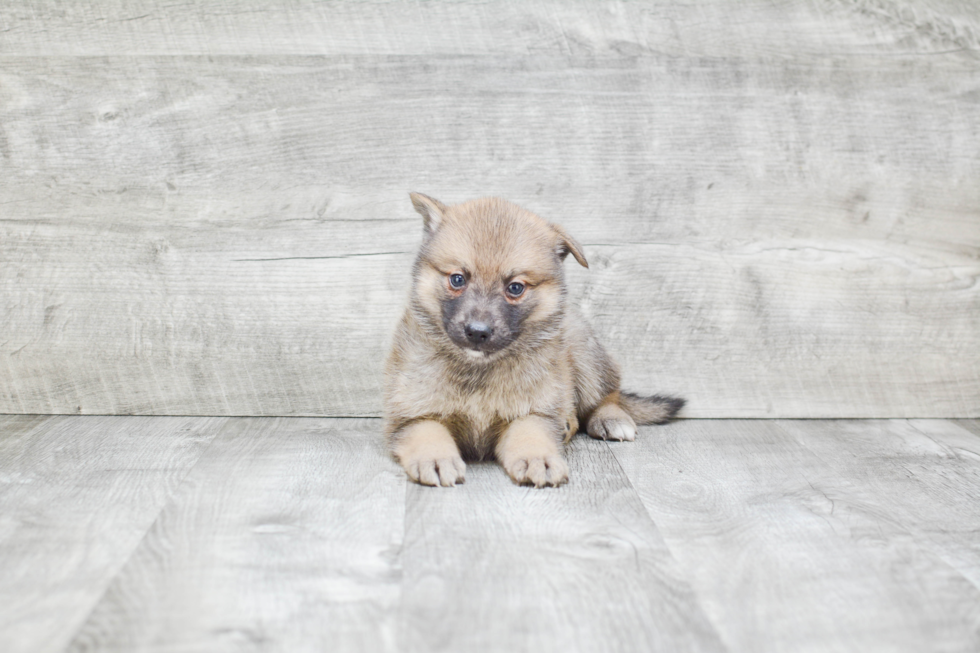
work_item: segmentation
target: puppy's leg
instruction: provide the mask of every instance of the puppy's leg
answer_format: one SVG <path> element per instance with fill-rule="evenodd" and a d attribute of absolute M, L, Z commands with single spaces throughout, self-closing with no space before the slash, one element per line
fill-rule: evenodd
<path fill-rule="evenodd" d="M 440 485 L 448 487 L 464 481 L 465 466 L 458 448 L 449 431 L 443 424 L 433 420 L 422 420 L 409 425 L 396 434 L 393 439 L 393 453 L 411 479 L 424 485 L 436 486 Z"/>
<path fill-rule="evenodd" d="M 530 415 L 511 422 L 499 439 L 496 446 L 496 457 L 510 477 L 519 484 L 532 484 L 539 488 L 547 485 L 558 486 L 568 480 L 568 467 L 560 449 L 561 431 L 556 423 L 536 415 Z"/>
<path fill-rule="evenodd" d="M 607 395 L 589 417 L 586 429 L 591 437 L 604 440 L 631 441 L 635 440 L 637 429 L 635 422 L 623 409 L 619 403 L 620 399 L 618 390 Z"/>

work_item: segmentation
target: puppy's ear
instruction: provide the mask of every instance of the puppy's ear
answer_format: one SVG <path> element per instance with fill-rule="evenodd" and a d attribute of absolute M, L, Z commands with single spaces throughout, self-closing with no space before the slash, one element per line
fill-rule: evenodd
<path fill-rule="evenodd" d="M 444 214 L 447 209 L 445 205 L 435 199 L 420 193 L 410 193 L 410 197 L 414 208 L 423 217 L 423 224 L 426 235 L 431 235 L 438 229 L 443 220 Z"/>
<path fill-rule="evenodd" d="M 564 260 L 570 252 L 577 262 L 584 267 L 588 269 L 589 265 L 584 255 L 581 245 L 573 238 L 561 227 L 557 225 L 551 225 L 555 232 L 557 237 L 556 252 L 560 259 Z"/>

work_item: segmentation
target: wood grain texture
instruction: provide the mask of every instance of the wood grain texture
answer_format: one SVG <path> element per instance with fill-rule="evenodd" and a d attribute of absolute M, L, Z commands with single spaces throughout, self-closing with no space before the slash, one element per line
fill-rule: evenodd
<path fill-rule="evenodd" d="M 892 422 L 867 426 L 865 422 L 682 421 L 660 429 L 644 428 L 634 446 L 611 447 L 690 581 L 711 621 L 730 650 L 755 651 L 923 651 L 974 651 L 980 643 L 980 590 L 967 575 L 973 573 L 935 546 L 937 541 L 966 542 L 977 516 L 977 502 L 965 498 L 977 492 L 976 459 L 960 454 L 946 480 L 941 480 L 950 451 L 921 433 L 910 441 L 881 435 L 882 426 L 911 436 L 909 424 Z M 954 429 L 944 424 L 930 431 Z"/>
<path fill-rule="evenodd" d="M 53 0 L 33 0 L 30 4 L 8 0 L 0 4 L 0 54 L 101 56 L 105 55 L 156 54 L 251 55 L 290 54 L 478 55 L 489 54 L 632 55 L 642 51 L 684 56 L 823 55 L 829 50 L 858 55 L 896 49 L 918 52 L 979 51 L 980 11 L 971 0 L 751 0 L 694 4 L 663 0 L 640 2 L 596 0 L 521 2 L 517 1 L 408 3 L 387 1 L 294 3 L 271 0 L 244 5 L 227 0 L 160 3 L 147 0 L 77 1 L 68 6 Z"/>
<path fill-rule="evenodd" d="M 392 651 L 400 575 L 397 557 L 403 536 L 404 477 L 382 449 L 379 420 L 265 419 L 232 419 L 231 427 L 215 439 L 72 640 L 69 651 Z"/>
<path fill-rule="evenodd" d="M 980 642 L 980 507 L 980 438 L 975 421 L 913 420 L 854 421 L 692 420 L 643 429 L 636 443 L 608 444 L 579 436 L 569 447 L 571 481 L 558 490 L 515 487 L 495 464 L 470 465 L 466 483 L 450 490 L 412 486 L 381 446 L 381 420 L 285 418 L 214 418 L 0 416 L 0 648 L 6 653 L 61 651 L 456 651 L 685 650 L 770 651 L 976 651 Z"/>
<path fill-rule="evenodd" d="M 779 422 L 796 439 L 850 482 L 845 495 L 847 509 L 882 516 L 906 529 L 917 545 L 929 550 L 958 571 L 980 591 L 980 437 L 949 421 L 941 420 L 882 421 L 838 422 L 807 421 Z M 980 613 L 976 613 L 974 624 L 980 629 Z"/>
<path fill-rule="evenodd" d="M 446 491 L 411 484 L 408 491 L 402 564 L 404 573 L 400 620 L 402 651 L 564 651 L 575 650 L 646 651 L 703 651 L 724 650 L 652 521 L 604 443 L 583 437 L 575 439 L 569 449 L 570 482 L 560 488 L 543 490 L 515 486 L 498 465 L 478 464 L 468 466 L 465 485 Z"/>
<path fill-rule="evenodd" d="M 0 331 L 0 412 L 267 415 L 377 415 L 380 410 L 380 366 L 421 230 L 406 195 L 416 189 L 450 202 L 495 193 L 566 225 L 585 246 L 593 269 L 572 272 L 573 291 L 622 365 L 630 389 L 686 395 L 690 417 L 963 417 L 980 415 L 980 124 L 976 50 L 977 4 L 947 0 L 904 3 L 836 2 L 640 3 L 329 3 L 233 8 L 227 3 L 7 4 L 0 36 Z"/>
<path fill-rule="evenodd" d="M 63 652 L 75 629 L 82 624 L 111 581 L 143 537 L 174 490 L 225 421 L 219 418 L 54 417 L 0 416 L 0 649 L 8 653 Z"/>

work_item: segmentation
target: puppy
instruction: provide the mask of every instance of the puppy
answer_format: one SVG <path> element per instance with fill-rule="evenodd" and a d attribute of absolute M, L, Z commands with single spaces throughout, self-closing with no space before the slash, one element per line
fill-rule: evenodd
<path fill-rule="evenodd" d="M 576 309 L 568 307 L 562 262 L 570 253 L 581 266 L 589 267 L 581 246 L 561 228 L 516 205 L 497 198 L 483 198 L 449 207 L 425 195 L 413 193 L 410 199 L 423 220 L 424 240 L 413 267 L 409 305 L 397 328 L 385 372 L 385 433 L 392 453 L 413 481 L 432 486 L 452 486 L 464 480 L 465 460 L 496 459 L 516 483 L 538 486 L 559 486 L 569 478 L 562 447 L 583 424 L 590 437 L 608 440 L 634 440 L 637 424 L 665 423 L 685 404 L 683 399 L 659 396 L 643 397 L 620 391 L 620 371 Z"/>

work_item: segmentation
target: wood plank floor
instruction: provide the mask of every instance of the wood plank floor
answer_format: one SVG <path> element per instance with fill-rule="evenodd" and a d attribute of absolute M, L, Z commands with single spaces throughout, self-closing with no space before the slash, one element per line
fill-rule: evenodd
<path fill-rule="evenodd" d="M 0 652 L 83 651 L 980 651 L 980 420 L 687 420 L 642 431 L 636 443 L 609 444 L 578 436 L 569 447 L 572 482 L 556 491 L 515 487 L 494 464 L 471 464 L 465 485 L 450 490 L 409 485 L 381 447 L 379 419 L 0 416 Z"/>

